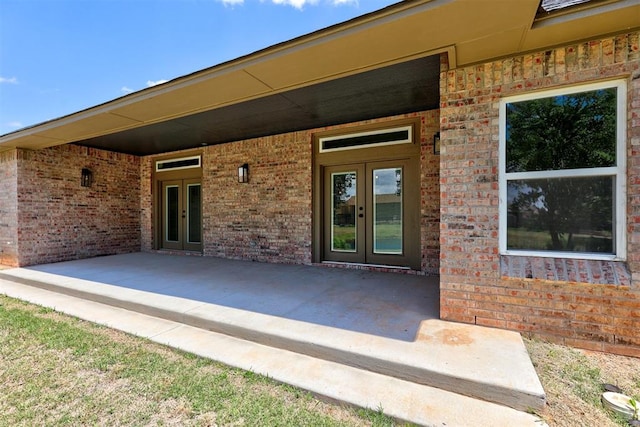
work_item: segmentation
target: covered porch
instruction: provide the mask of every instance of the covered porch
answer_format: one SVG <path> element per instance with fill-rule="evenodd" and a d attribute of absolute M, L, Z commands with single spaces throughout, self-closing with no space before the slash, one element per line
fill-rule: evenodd
<path fill-rule="evenodd" d="M 114 295 L 129 290 L 176 298 L 176 310 L 180 309 L 181 301 L 188 300 L 290 320 L 409 342 L 414 341 L 422 321 L 439 318 L 439 278 L 402 274 L 386 274 L 354 269 L 322 268 L 303 265 L 260 263 L 199 256 L 136 253 L 41 265 L 4 272 L 25 279 L 47 280 L 54 279 L 60 284 L 73 283 L 86 284 L 77 291 L 92 292 L 92 282 L 116 287 Z"/>
<path fill-rule="evenodd" d="M 177 256 L 158 253 L 133 253 L 0 271 L 0 293 L 54 308 L 60 311 L 125 331 L 290 383 L 331 399 L 366 407 L 381 408 L 391 416 L 424 425 L 446 420 L 448 425 L 464 425 L 469 421 L 485 420 L 494 426 L 498 419 L 513 425 L 535 425 L 536 417 L 520 411 L 544 406 L 544 393 L 519 334 L 513 332 L 439 321 L 439 285 L 437 277 L 301 265 L 271 264 L 195 256 Z"/>

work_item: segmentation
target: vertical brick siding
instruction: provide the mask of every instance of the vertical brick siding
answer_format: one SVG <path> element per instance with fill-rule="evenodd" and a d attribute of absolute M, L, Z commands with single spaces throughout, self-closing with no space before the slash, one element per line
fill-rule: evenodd
<path fill-rule="evenodd" d="M 442 145 L 440 185 L 441 189 L 441 222 L 440 227 L 441 259 L 441 318 L 522 331 L 574 346 L 640 356 L 640 213 L 640 66 L 639 33 L 631 33 L 445 72 L 441 74 L 441 105 L 440 118 Z M 632 279 L 628 286 L 617 286 L 503 277 L 500 273 L 500 256 L 498 252 L 498 172 L 499 102 L 502 97 L 536 90 L 624 77 L 628 83 L 628 170 L 627 193 L 628 266 Z"/>
<path fill-rule="evenodd" d="M 431 111 L 324 128 L 264 137 L 207 147 L 203 149 L 203 227 L 204 255 L 266 262 L 310 264 L 312 260 L 312 143 L 314 133 L 337 128 L 344 128 L 408 117 L 421 117 L 422 153 L 421 178 L 422 198 L 421 209 L 422 219 L 420 232 L 423 240 L 422 269 L 427 274 L 438 274 L 438 220 L 439 215 L 438 156 L 433 156 L 432 135 L 438 128 L 438 111 Z M 141 168 L 142 240 L 144 250 L 153 248 L 153 223 L 151 183 L 152 156 L 143 159 Z M 249 184 L 237 183 L 237 168 L 244 163 L 249 163 Z"/>
<path fill-rule="evenodd" d="M 17 185 L 19 265 L 23 266 L 111 254 L 140 251 L 140 166 L 138 157 L 70 145 L 56 147 L 34 151 L 18 151 L 18 176 Z M 81 168 L 90 168 L 93 173 L 93 185 L 88 188 L 80 186 Z"/>
<path fill-rule="evenodd" d="M 0 265 L 14 266 L 18 266 L 17 225 L 17 154 L 16 150 L 0 153 Z"/>

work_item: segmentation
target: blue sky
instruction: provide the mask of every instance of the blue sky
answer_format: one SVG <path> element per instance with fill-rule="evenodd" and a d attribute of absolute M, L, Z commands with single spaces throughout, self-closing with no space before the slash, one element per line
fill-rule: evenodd
<path fill-rule="evenodd" d="M 0 135 L 78 111 L 153 85 L 254 52 L 261 49 L 382 8 L 399 0 L 0 0 Z"/>

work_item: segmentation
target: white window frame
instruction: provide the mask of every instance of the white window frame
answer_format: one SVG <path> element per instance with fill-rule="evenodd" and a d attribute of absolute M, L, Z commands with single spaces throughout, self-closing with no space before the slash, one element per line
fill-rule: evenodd
<path fill-rule="evenodd" d="M 626 163 L 627 91 L 626 80 L 616 80 L 568 87 L 531 93 L 503 98 L 500 102 L 499 111 L 499 254 L 562 258 L 605 260 L 626 260 L 627 237 L 626 232 Z M 616 165 L 611 167 L 545 171 L 506 173 L 506 108 L 508 104 L 516 102 L 557 96 L 616 87 L 617 103 L 616 132 Z M 615 222 L 614 239 L 614 254 L 602 254 L 598 253 L 522 250 L 507 249 L 507 183 L 512 180 L 574 177 L 596 177 L 598 176 L 612 176 L 615 180 L 615 197 L 614 218 Z"/>

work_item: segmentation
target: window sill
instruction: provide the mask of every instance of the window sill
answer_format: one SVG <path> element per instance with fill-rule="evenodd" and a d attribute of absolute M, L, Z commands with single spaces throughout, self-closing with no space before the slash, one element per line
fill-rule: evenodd
<path fill-rule="evenodd" d="M 595 284 L 603 284 L 625 286 L 631 286 L 631 275 L 624 261 L 560 258 L 509 255 L 501 255 L 501 273 L 502 277 L 538 279 L 554 281 L 560 281 Z"/>

